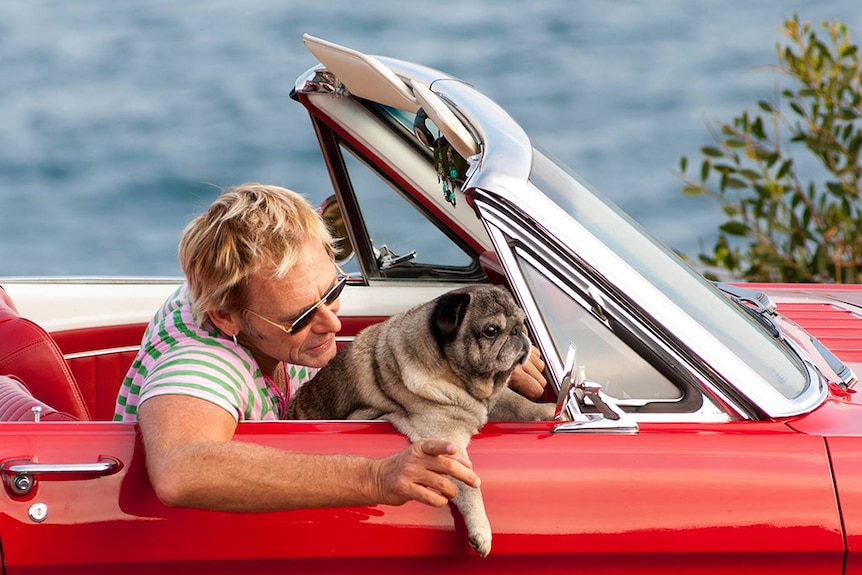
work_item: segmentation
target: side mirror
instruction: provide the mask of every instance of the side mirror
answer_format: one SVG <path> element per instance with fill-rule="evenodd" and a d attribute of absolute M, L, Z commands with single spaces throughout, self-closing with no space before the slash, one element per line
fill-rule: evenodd
<path fill-rule="evenodd" d="M 577 351 L 576 346 L 570 342 L 568 349 L 564 366 L 564 373 L 563 378 L 558 395 L 554 419 L 558 421 L 574 421 L 581 413 L 579 399 L 577 395 L 578 384 L 583 382 L 585 378 L 585 366 L 576 367 Z"/>
<path fill-rule="evenodd" d="M 563 379 L 560 389 L 554 419 L 561 422 L 553 427 L 553 433 L 593 432 L 636 433 L 639 429 L 637 422 L 619 407 L 611 397 L 602 392 L 600 384 L 586 380 L 586 366 L 577 364 L 577 353 L 575 344 L 570 342 L 565 362 Z M 585 413 L 581 408 L 581 403 L 594 406 L 599 413 Z"/>

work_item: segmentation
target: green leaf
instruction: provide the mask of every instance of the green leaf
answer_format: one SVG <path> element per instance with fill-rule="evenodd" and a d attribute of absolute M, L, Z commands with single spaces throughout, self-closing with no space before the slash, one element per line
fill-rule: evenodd
<path fill-rule="evenodd" d="M 730 217 L 735 217 L 737 216 L 742 212 L 738 205 L 728 202 L 727 202 L 722 205 L 722 210 L 726 215 Z"/>
<path fill-rule="evenodd" d="M 709 159 L 705 159 L 701 165 L 701 181 L 705 182 L 708 178 L 710 173 L 711 167 L 711 163 Z"/>
<path fill-rule="evenodd" d="M 751 228 L 746 224 L 742 222 L 732 221 L 724 224 L 720 226 L 720 230 L 730 235 L 737 236 L 744 236 L 751 231 Z"/>
<path fill-rule="evenodd" d="M 843 187 L 840 183 L 836 182 L 826 182 L 826 186 L 829 191 L 836 196 L 841 197 L 845 196 L 845 192 Z"/>
<path fill-rule="evenodd" d="M 727 124 L 722 124 L 720 130 L 723 135 L 728 136 L 734 136 L 740 133 L 731 126 Z M 738 118 L 734 120 L 734 125 L 738 125 L 743 121 Z"/>
<path fill-rule="evenodd" d="M 724 181 L 724 186 L 733 190 L 743 190 L 748 187 L 749 187 L 747 183 L 742 180 L 738 178 L 732 178 L 728 176 Z"/>
<path fill-rule="evenodd" d="M 753 182 L 761 179 L 761 173 L 751 169 L 743 169 L 738 172 L 740 176 L 744 177 L 749 180 Z"/>
<path fill-rule="evenodd" d="M 850 107 L 843 107 L 841 110 L 841 119 L 845 121 L 852 121 L 858 118 L 858 115 L 854 109 Z"/>
<path fill-rule="evenodd" d="M 762 119 L 759 116 L 752 125 L 751 130 L 758 140 L 766 140 L 767 138 L 763 125 Z"/>
<path fill-rule="evenodd" d="M 682 156 L 680 160 L 680 172 L 684 174 L 687 170 L 687 168 L 688 160 L 686 156 Z"/>
<path fill-rule="evenodd" d="M 703 189 L 699 186 L 687 185 L 682 188 L 682 194 L 689 196 L 695 196 L 703 194 Z"/>
<path fill-rule="evenodd" d="M 702 148 L 701 147 L 701 151 L 704 155 L 712 157 L 722 157 L 723 153 L 720 149 L 710 146 L 706 146 Z"/>
<path fill-rule="evenodd" d="M 753 150 L 753 155 L 755 160 L 761 161 L 766 163 L 767 167 L 771 167 L 778 159 L 778 155 L 771 149 L 760 146 L 756 146 Z"/>
<path fill-rule="evenodd" d="M 775 177 L 776 180 L 779 180 L 785 177 L 790 171 L 793 165 L 793 159 L 788 159 L 782 163 Z"/>
<path fill-rule="evenodd" d="M 768 113 L 773 113 L 774 111 L 772 104 L 770 102 L 763 100 L 762 100 L 758 102 L 758 106 L 764 111 Z"/>

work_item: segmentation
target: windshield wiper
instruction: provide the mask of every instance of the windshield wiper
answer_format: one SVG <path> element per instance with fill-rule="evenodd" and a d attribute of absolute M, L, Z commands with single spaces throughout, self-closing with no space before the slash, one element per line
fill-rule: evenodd
<path fill-rule="evenodd" d="M 772 298 L 765 293 L 747 289 L 721 282 L 714 283 L 718 289 L 731 296 L 730 299 L 736 303 L 744 310 L 766 328 L 772 336 L 778 339 L 782 337 L 781 329 L 772 321 L 771 316 L 775 315 L 777 306 Z"/>
<path fill-rule="evenodd" d="M 715 285 L 722 291 L 733 296 L 738 300 L 753 306 L 758 313 L 775 312 L 777 306 L 773 299 L 766 293 L 736 286 L 721 282 L 716 282 Z"/>
<path fill-rule="evenodd" d="M 716 282 L 716 286 L 722 291 L 730 295 L 732 300 L 742 307 L 748 313 L 766 327 L 775 338 L 783 337 L 781 330 L 772 320 L 771 316 L 777 315 L 777 306 L 770 296 L 764 293 L 719 282 Z M 844 389 L 852 388 L 857 382 L 856 373 L 813 335 L 808 334 L 810 342 L 840 380 L 839 385 Z"/>

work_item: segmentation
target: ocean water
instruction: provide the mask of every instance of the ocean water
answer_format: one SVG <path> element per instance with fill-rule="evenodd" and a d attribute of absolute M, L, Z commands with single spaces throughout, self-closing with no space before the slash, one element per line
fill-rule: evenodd
<path fill-rule="evenodd" d="M 858 43 L 862 36 L 862 14 L 856 0 L 761 0 L 750 2 L 661 0 L 601 2 L 552 0 L 530 3 L 503 0 L 379 2 L 268 0 L 186 2 L 151 0 L 147 2 L 15 0 L 0 3 L 0 276 L 51 275 L 179 275 L 175 249 L 183 225 L 219 194 L 219 188 L 254 180 L 302 190 L 316 203 L 332 193 L 307 116 L 288 96 L 295 78 L 315 63 L 300 41 L 304 31 L 367 52 L 420 62 L 468 81 L 494 99 L 523 125 L 533 139 L 580 173 L 669 246 L 691 256 L 712 245 L 721 216 L 705 199 L 684 198 L 676 171 L 680 156 L 698 157 L 698 147 L 710 143 L 706 120 L 727 120 L 774 92 L 777 75 L 763 67 L 775 64 L 782 20 L 797 11 L 805 21 L 843 20 Z"/>

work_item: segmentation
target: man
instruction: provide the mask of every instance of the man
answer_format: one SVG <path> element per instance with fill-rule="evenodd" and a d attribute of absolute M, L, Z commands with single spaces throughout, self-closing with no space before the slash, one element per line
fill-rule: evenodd
<path fill-rule="evenodd" d="M 455 456 L 454 444 L 441 439 L 422 440 L 387 458 L 375 459 L 356 456 L 302 454 L 232 440 L 238 421 L 282 418 L 290 394 L 336 355 L 335 335 L 340 329 L 338 297 L 345 282 L 333 260 L 332 240 L 323 220 L 302 196 L 283 188 L 248 183 L 225 193 L 185 228 L 180 242 L 179 259 L 187 281 L 159 310 L 145 333 L 143 345 L 121 387 L 114 420 L 139 421 L 150 480 L 159 499 L 166 505 L 247 512 L 348 505 L 401 504 L 411 500 L 442 507 L 458 492 L 450 477 L 478 487 L 479 481 L 469 463 Z M 532 395 L 540 394 L 543 384 L 540 360 L 515 379 Z"/>

